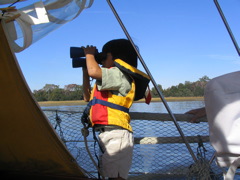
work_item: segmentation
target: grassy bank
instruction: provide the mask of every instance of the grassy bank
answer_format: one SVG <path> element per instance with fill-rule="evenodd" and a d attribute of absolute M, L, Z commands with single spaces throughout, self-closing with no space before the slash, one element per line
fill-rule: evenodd
<path fill-rule="evenodd" d="M 87 103 L 81 100 L 76 100 L 74 101 L 49 101 L 39 102 L 39 105 L 42 106 L 70 106 L 79 105 L 83 105 L 87 104 Z M 166 101 L 170 102 L 177 101 L 202 101 L 203 99 L 203 97 L 165 97 Z M 159 98 L 152 98 L 152 102 L 161 102 L 161 99 Z M 146 100 L 142 99 L 138 101 L 133 102 L 136 103 L 142 103 Z"/>

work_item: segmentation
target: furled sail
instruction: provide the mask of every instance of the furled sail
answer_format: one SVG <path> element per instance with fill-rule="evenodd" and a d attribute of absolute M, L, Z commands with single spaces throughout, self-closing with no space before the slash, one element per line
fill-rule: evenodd
<path fill-rule="evenodd" d="M 19 178 L 28 179 L 86 179 L 85 171 L 78 164 L 54 130 L 47 118 L 33 97 L 31 92 L 25 80 L 13 51 L 18 52 L 23 50 L 42 37 L 56 28 L 78 16 L 85 7 L 90 7 L 93 1 L 89 0 L 78 0 L 72 1 L 68 0 L 64 0 L 57 1 L 49 0 L 44 3 L 40 1 L 15 12 L 3 10 L 2 16 L 0 18 L 0 81 L 1 85 L 0 92 L 1 105 L 0 116 L 0 135 L 1 139 L 0 148 L 0 179 L 15 179 Z M 11 22 L 12 17 L 17 14 L 21 14 L 18 18 Z M 18 43 L 20 38 L 23 42 L 21 47 Z M 6 1 L 0 1 L 1 4 L 8 2 Z M 22 34 L 18 32 L 22 29 Z"/>
<path fill-rule="evenodd" d="M 33 43 L 37 41 L 45 36 L 49 33 L 77 17 L 84 9 L 89 8 L 93 4 L 93 0 L 46 0 L 44 1 L 38 1 L 25 7 L 21 8 L 16 11 L 6 12 L 1 15 L 0 14 L 0 18 L 6 20 L 14 16 L 18 17 L 14 20 L 16 21 L 11 21 L 5 24 L 6 31 L 9 38 L 9 42 L 14 52 L 18 52 L 22 51 L 28 47 Z M 7 1 L 2 1 L 0 4 L 7 3 Z M 8 1 L 9 3 L 14 1 Z"/>

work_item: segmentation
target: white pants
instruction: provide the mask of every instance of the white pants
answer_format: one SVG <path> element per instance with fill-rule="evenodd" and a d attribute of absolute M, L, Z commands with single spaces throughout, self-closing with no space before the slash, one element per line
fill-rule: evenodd
<path fill-rule="evenodd" d="M 127 130 L 121 129 L 118 129 L 114 130 L 106 130 L 106 131 L 99 134 L 99 141 L 100 145 L 104 151 L 102 155 L 100 155 L 100 168 L 104 177 L 115 178 L 119 176 L 125 179 L 127 179 L 129 171 L 131 167 L 132 162 L 133 146 L 133 134 Z"/>

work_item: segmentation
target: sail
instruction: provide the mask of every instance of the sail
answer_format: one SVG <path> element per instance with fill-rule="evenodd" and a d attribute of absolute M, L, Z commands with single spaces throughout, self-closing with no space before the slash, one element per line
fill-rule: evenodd
<path fill-rule="evenodd" d="M 32 179 L 36 179 L 40 177 L 43 179 L 70 179 L 74 177 L 80 179 L 85 177 L 84 172 L 82 169 L 77 163 L 58 136 L 33 97 L 28 87 L 18 64 L 15 56 L 12 52 L 0 22 L 0 80 L 1 84 L 0 97 L 1 101 L 0 120 L 0 135 L 1 139 L 0 148 L 0 178 L 12 176 L 15 178 L 19 177 Z"/>
<path fill-rule="evenodd" d="M 0 135 L 1 139 L 0 148 L 0 178 L 6 178 L 17 177 L 25 179 L 86 179 L 85 171 L 80 167 L 65 145 L 54 130 L 47 118 L 33 97 L 31 92 L 25 80 L 13 51 L 18 52 L 23 50 L 55 29 L 77 17 L 84 9 L 91 6 L 93 1 L 89 0 L 77 0 L 73 1 L 67 0 L 61 0 L 57 1 L 49 0 L 44 2 L 40 1 L 23 8 L 16 11 L 2 12 L 0 19 L 0 80 L 1 84 L 0 93 L 1 104 L 0 117 Z M 18 13 L 20 16 L 14 21 L 7 21 L 13 17 L 17 17 Z M 9 2 L 0 0 L 1 4 Z M 19 44 L 22 38 L 22 45 Z"/>
<path fill-rule="evenodd" d="M 19 9 L 16 11 L 6 12 L 0 15 L 0 19 L 8 20 L 13 17 L 18 17 L 13 21 L 5 23 L 5 27 L 9 41 L 9 43 L 12 48 L 14 52 L 21 52 L 35 42 L 44 37 L 49 33 L 77 17 L 84 9 L 89 8 L 93 4 L 93 0 L 47 0 L 43 1 L 38 1 L 27 6 Z M 0 3 L 7 3 L 7 1 L 3 1 Z"/>

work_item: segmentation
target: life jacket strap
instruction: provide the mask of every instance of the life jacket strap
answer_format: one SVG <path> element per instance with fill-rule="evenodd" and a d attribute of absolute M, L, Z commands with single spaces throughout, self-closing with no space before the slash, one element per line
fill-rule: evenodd
<path fill-rule="evenodd" d="M 99 104 L 115 109 L 122 111 L 126 113 L 129 113 L 129 108 L 127 108 L 123 106 L 119 105 L 106 101 L 99 99 L 98 100 L 95 96 L 89 103 L 88 105 L 93 106 L 91 105 Z"/>

